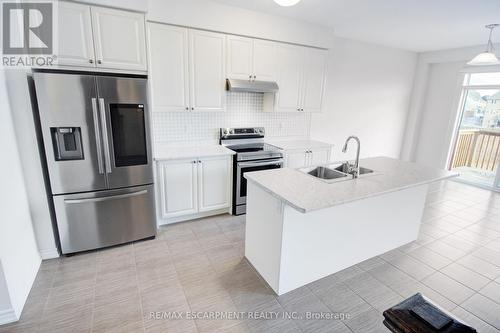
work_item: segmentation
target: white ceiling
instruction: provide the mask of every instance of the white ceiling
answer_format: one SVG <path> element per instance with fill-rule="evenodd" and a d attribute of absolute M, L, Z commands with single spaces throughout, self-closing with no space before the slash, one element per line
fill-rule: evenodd
<path fill-rule="evenodd" d="M 217 2 L 301 20 L 334 29 L 337 36 L 389 46 L 418 52 L 454 48 L 484 44 L 487 40 L 487 31 L 483 26 L 489 23 L 500 23 L 500 0 L 302 0 L 297 5 L 290 7 L 281 7 L 272 0 L 215 0 Z M 500 42 L 500 27 L 494 33 L 493 42 Z"/>

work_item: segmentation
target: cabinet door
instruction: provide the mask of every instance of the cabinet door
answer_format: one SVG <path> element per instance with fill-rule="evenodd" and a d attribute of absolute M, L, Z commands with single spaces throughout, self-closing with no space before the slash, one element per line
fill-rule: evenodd
<path fill-rule="evenodd" d="M 151 94 L 153 105 L 153 112 L 186 111 L 189 107 L 188 61 L 188 30 L 185 28 L 153 23 L 148 24 L 149 47 L 150 51 L 149 64 Z"/>
<path fill-rule="evenodd" d="M 303 48 L 291 45 L 279 44 L 277 47 L 277 59 L 279 59 L 277 66 L 277 82 L 279 86 L 279 92 L 277 93 L 276 110 L 281 112 L 294 111 L 298 111 L 300 107 L 299 103 L 301 99 L 301 82 L 302 74 L 303 52 Z"/>
<path fill-rule="evenodd" d="M 59 13 L 58 30 L 58 55 L 57 59 L 58 65 L 64 65 L 90 67 L 95 67 L 95 60 L 91 21 L 91 13 L 90 6 L 62 1 L 60 0 L 58 9 Z"/>
<path fill-rule="evenodd" d="M 304 61 L 301 108 L 306 112 L 320 112 L 321 110 L 323 95 L 324 91 L 325 77 L 327 55 L 327 51 L 310 48 L 304 48 L 304 55 L 305 53 Z"/>
<path fill-rule="evenodd" d="M 225 70 L 225 35 L 211 32 L 195 30 L 189 30 L 189 37 L 190 42 L 189 46 L 190 60 L 189 64 L 190 82 L 190 101 L 192 111 L 223 111 L 225 107 L 225 81 L 226 77 Z"/>
<path fill-rule="evenodd" d="M 330 150 L 329 148 L 317 148 L 311 150 L 311 153 L 309 153 L 310 157 L 310 161 L 309 165 L 319 165 L 326 164 L 329 162 Z"/>
<path fill-rule="evenodd" d="M 200 160 L 198 164 L 198 178 L 199 210 L 200 212 L 207 211 L 229 207 L 229 192 L 230 160 L 226 157 L 218 157 L 214 158 L 205 158 Z"/>
<path fill-rule="evenodd" d="M 193 214 L 198 211 L 197 192 L 197 163 L 193 160 L 183 160 L 179 161 L 159 162 L 159 169 L 161 212 L 162 218 L 167 218 L 184 215 Z"/>
<path fill-rule="evenodd" d="M 284 166 L 291 168 L 296 168 L 306 166 L 308 163 L 309 154 L 304 150 L 296 150 L 294 151 L 287 151 L 286 154 L 286 165 Z"/>
<path fill-rule="evenodd" d="M 137 70 L 144 71 L 147 69 L 146 64 L 146 50 L 144 20 L 144 15 L 137 13 L 100 7 L 92 7 L 92 24 L 94 35 L 95 48 L 97 63 L 97 67 L 130 70 Z"/>
<path fill-rule="evenodd" d="M 247 38 L 229 35 L 227 38 L 227 75 L 229 78 L 250 80 L 252 73 L 252 63 L 253 41 L 251 38 Z"/>
<path fill-rule="evenodd" d="M 276 51 L 277 43 L 274 42 L 255 39 L 253 45 L 253 75 L 255 76 L 255 80 L 264 81 L 276 81 Z"/>

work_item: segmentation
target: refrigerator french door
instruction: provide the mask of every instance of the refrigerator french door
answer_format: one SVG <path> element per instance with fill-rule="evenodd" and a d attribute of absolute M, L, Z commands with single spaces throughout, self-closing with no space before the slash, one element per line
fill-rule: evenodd
<path fill-rule="evenodd" d="M 46 168 L 50 185 L 50 195 L 53 202 L 61 252 L 65 254 L 110 246 L 154 236 L 156 230 L 152 164 L 147 105 L 147 78 L 86 75 L 46 72 L 35 72 L 33 76 L 41 135 L 45 152 Z"/>

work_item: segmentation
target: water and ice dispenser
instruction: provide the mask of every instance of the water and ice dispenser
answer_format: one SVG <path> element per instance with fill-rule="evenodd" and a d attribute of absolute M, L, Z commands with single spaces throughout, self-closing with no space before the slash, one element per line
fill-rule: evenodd
<path fill-rule="evenodd" d="M 54 148 L 54 152 L 56 161 L 75 160 L 80 160 L 84 158 L 83 153 L 81 134 L 81 127 L 51 127 L 52 141 Z"/>

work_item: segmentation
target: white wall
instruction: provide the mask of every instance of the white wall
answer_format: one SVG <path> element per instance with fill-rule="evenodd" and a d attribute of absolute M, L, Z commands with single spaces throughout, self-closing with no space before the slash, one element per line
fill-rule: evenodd
<path fill-rule="evenodd" d="M 8 161 L 3 158 L 0 167 L 1 186 L 0 197 L 0 210 L 2 214 L 0 221 L 0 260 L 4 278 L 10 298 L 10 303 L 15 316 L 19 318 L 23 307 L 37 273 L 41 260 L 39 255 L 33 230 L 25 184 L 20 161 L 6 89 L 4 72 L 0 70 L 0 152 L 3 157 L 8 156 Z M 2 300 L 2 304 L 7 303 Z M 5 291 L 1 294 L 5 295 Z"/>
<path fill-rule="evenodd" d="M 27 71 L 16 69 L 6 70 L 6 79 L 11 109 L 16 111 L 12 113 L 15 128 L 15 132 L 20 155 L 25 182 L 29 185 L 28 197 L 32 219 L 39 251 L 43 259 L 58 257 L 58 253 L 53 233 L 50 213 L 45 188 L 40 157 L 38 149 L 32 109 L 27 81 Z"/>
<path fill-rule="evenodd" d="M 466 62 L 479 53 L 484 51 L 484 45 L 464 48 L 427 52 L 419 54 L 418 63 L 406 127 L 402 153 L 402 159 L 413 161 L 440 168 L 446 168 L 449 149 L 452 139 L 456 119 L 459 111 L 458 106 L 461 90 L 460 86 L 463 76 L 460 72 L 464 70 Z M 469 67 L 466 71 L 499 71 L 500 67 L 488 67 Z M 497 43 L 496 48 L 500 47 Z"/>
<path fill-rule="evenodd" d="M 430 64 L 427 82 L 427 87 L 421 112 L 421 119 L 418 131 L 418 144 L 415 149 L 414 161 L 426 165 L 439 168 L 445 168 L 447 163 L 447 157 L 454 130 L 455 121 L 457 117 L 461 86 L 464 74 L 460 72 L 464 64 L 463 62 L 452 62 L 446 63 Z"/>
<path fill-rule="evenodd" d="M 1 260 L 0 261 L 0 325 L 3 323 L 7 323 L 13 320 L 17 319 L 12 308 L 12 305 L 10 301 L 10 297 L 8 288 L 3 271 Z"/>
<path fill-rule="evenodd" d="M 358 135 L 361 141 L 361 155 L 367 157 L 380 155 L 399 157 L 413 82 L 413 78 L 417 57 L 415 53 L 375 45 L 336 37 L 329 58 L 323 113 L 312 115 L 311 138 L 329 142 L 335 144 L 333 159 L 338 160 L 353 157 L 355 152 L 354 146 L 349 149 L 347 155 L 341 153 L 342 146 L 349 135 Z"/>

